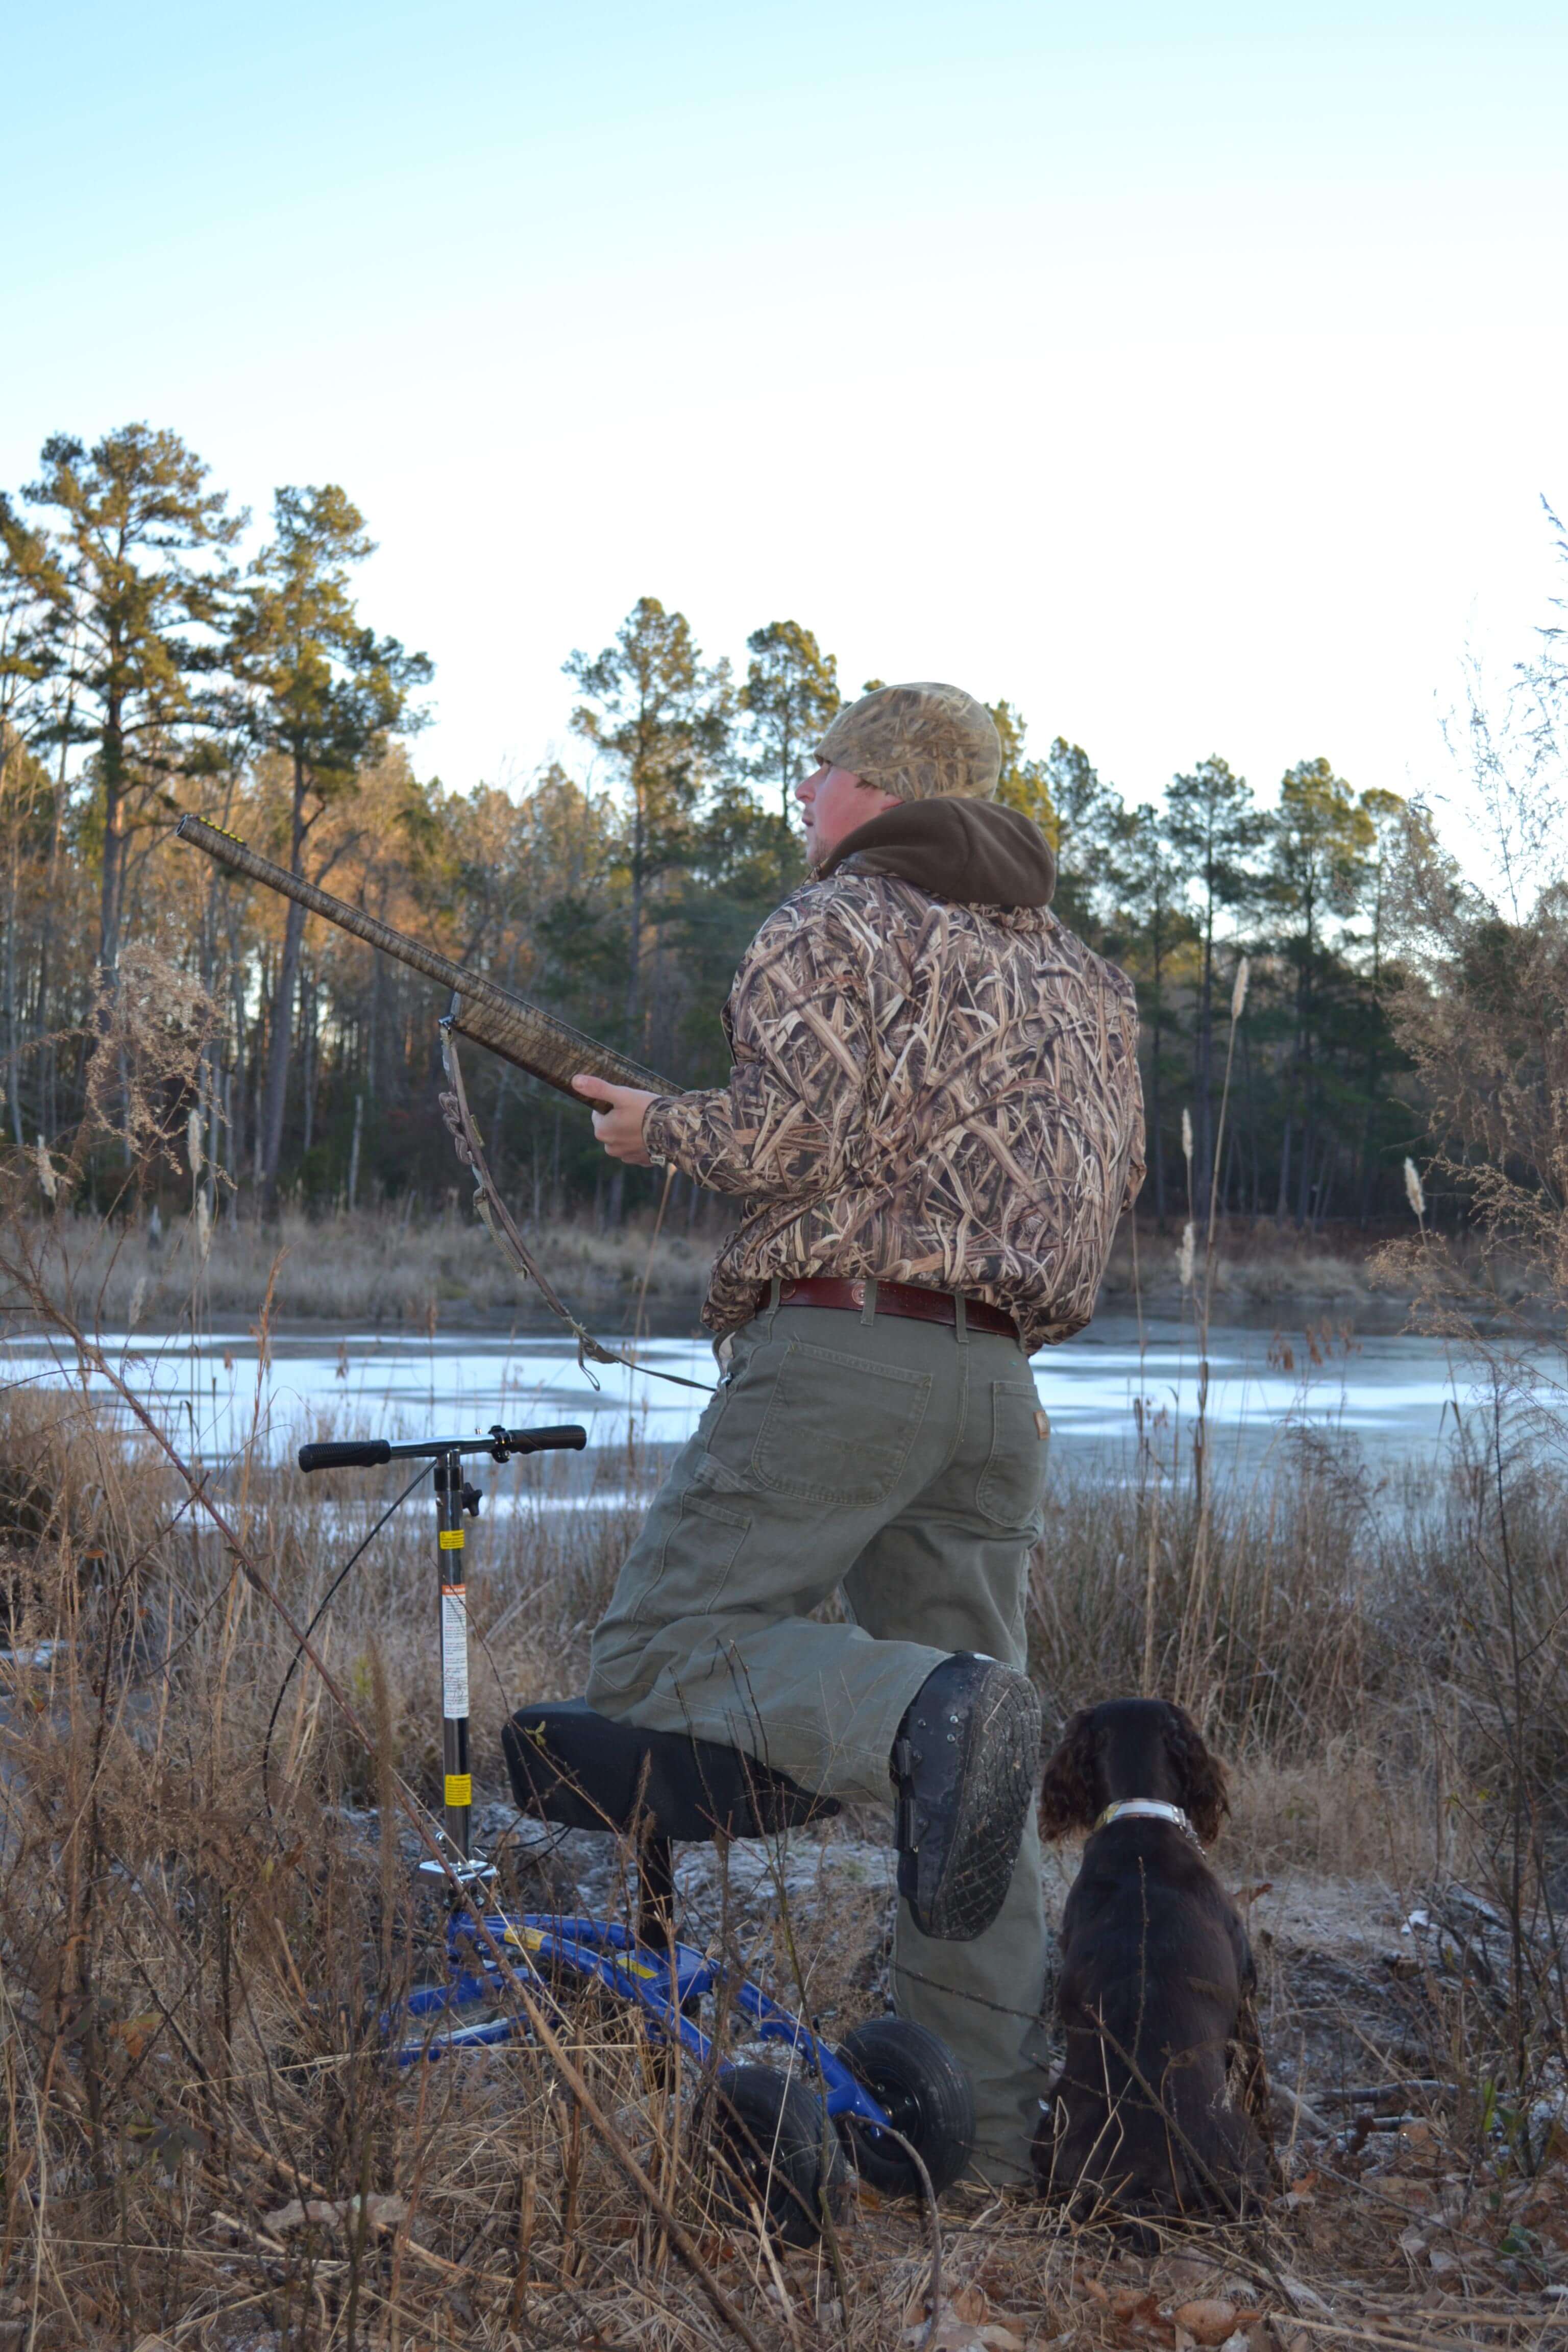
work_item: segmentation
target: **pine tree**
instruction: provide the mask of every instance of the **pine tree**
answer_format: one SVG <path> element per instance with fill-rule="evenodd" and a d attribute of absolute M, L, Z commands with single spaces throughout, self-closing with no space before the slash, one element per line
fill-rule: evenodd
<path fill-rule="evenodd" d="M 1105 784 L 1082 748 L 1059 736 L 1054 740 L 1043 765 L 1043 789 L 1052 814 L 1051 839 L 1058 854 L 1058 876 L 1054 907 L 1063 921 L 1098 950 L 1107 945 L 1106 929 L 1120 893 L 1130 819 L 1118 793 Z"/>
<path fill-rule="evenodd" d="M 193 742 L 216 720 L 212 681 L 223 657 L 218 636 L 232 576 L 223 557 L 248 518 L 227 513 L 227 494 L 206 488 L 207 468 L 174 433 L 134 423 L 105 436 L 89 451 L 75 437 L 54 436 L 41 451 L 42 474 L 22 495 L 60 518 L 27 556 L 32 582 L 49 607 L 52 659 L 68 687 L 61 720 L 75 743 L 90 745 L 101 830 L 99 971 L 111 976 L 118 961 L 129 833 L 189 757 Z"/>
<path fill-rule="evenodd" d="M 1318 1029 L 1319 1013 L 1328 1008 L 1332 978 L 1325 950 L 1325 926 L 1331 917 L 1350 914 L 1365 880 L 1367 853 L 1376 837 L 1373 819 L 1325 759 L 1299 762 L 1281 781 L 1279 803 L 1270 822 L 1269 898 L 1283 923 L 1280 948 L 1295 980 L 1294 1031 L 1276 1213 L 1282 1221 L 1288 1210 L 1294 1144 L 1298 1224 L 1316 1223 L 1332 1136 L 1321 1133 L 1322 1072 Z"/>
<path fill-rule="evenodd" d="M 1168 1061 L 1164 1040 L 1178 1028 L 1168 993 L 1173 971 L 1185 950 L 1187 961 L 1199 931 L 1186 902 L 1185 875 L 1168 841 L 1158 812 L 1145 805 L 1132 813 L 1123 856 L 1123 906 L 1129 934 L 1125 954 L 1137 988 L 1141 1013 L 1150 1033 L 1150 1083 L 1147 1090 L 1149 1156 L 1156 1215 L 1162 1222 L 1166 1214 L 1163 1112 Z"/>
<path fill-rule="evenodd" d="M 361 769 L 384 754 L 391 730 L 418 725 L 410 696 L 433 675 L 429 661 L 362 625 L 349 587 L 349 571 L 374 551 L 361 515 L 340 487 L 280 488 L 274 496 L 274 541 L 255 559 L 233 623 L 227 656 L 243 698 L 243 721 L 258 751 L 281 755 L 289 772 L 289 870 L 305 876 L 309 838 L 325 811 L 355 786 Z M 305 909 L 289 899 L 273 995 L 260 1119 L 261 1176 L 268 1206 L 276 1200 Z"/>
<path fill-rule="evenodd" d="M 804 768 L 815 764 L 814 747 L 840 706 L 835 656 L 823 654 L 813 633 L 793 620 L 773 623 L 751 634 L 746 643 L 752 657 L 739 698 L 752 748 L 745 772 L 760 783 L 777 783 L 785 823 L 794 818 L 793 790 Z"/>
<path fill-rule="evenodd" d="M 1194 1197 L 1207 1200 L 1212 1179 L 1214 1143 L 1214 1017 L 1216 929 L 1221 912 L 1238 913 L 1248 902 L 1257 884 L 1251 862 L 1266 839 L 1267 825 L 1245 778 L 1235 774 L 1225 760 L 1215 755 L 1173 779 L 1166 796 L 1166 834 L 1197 896 L 1201 956 L 1194 1031 L 1194 1090 L 1195 1115 Z"/>
<path fill-rule="evenodd" d="M 575 651 L 563 667 L 585 698 L 574 712 L 573 728 L 610 762 L 627 798 L 628 934 L 624 1018 L 628 1050 L 646 1054 L 645 1024 L 651 894 L 661 877 L 679 867 L 691 855 L 693 814 L 719 770 L 729 740 L 732 699 L 727 666 L 704 667 L 685 615 L 666 611 L 657 598 L 640 598 L 611 645 L 593 657 Z"/>
<path fill-rule="evenodd" d="M 1057 814 L 1051 801 L 1046 762 L 1026 756 L 1026 721 L 1005 698 L 988 708 L 1002 745 L 1002 762 L 996 795 L 997 802 L 1031 819 L 1055 847 L 1058 840 Z"/>
<path fill-rule="evenodd" d="M 1380 1115 L 1387 1108 L 1384 1076 L 1395 1051 L 1388 1022 L 1385 990 L 1394 885 L 1406 838 L 1407 805 L 1401 796 L 1378 787 L 1362 793 L 1359 804 L 1373 828 L 1361 908 L 1370 926 L 1364 943 L 1368 950 L 1361 1082 L 1364 1101 L 1364 1118 L 1361 1145 L 1360 1221 L 1364 1227 L 1370 1217 Z"/>

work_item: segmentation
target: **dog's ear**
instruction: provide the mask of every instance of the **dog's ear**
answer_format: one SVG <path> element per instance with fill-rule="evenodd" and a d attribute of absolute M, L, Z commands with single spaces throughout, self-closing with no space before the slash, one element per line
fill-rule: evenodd
<path fill-rule="evenodd" d="M 1207 1747 L 1189 1714 L 1180 1706 L 1166 1704 L 1165 1740 L 1181 1791 L 1181 1801 L 1201 1842 L 1206 1846 L 1217 1837 L 1223 1817 L 1230 1811 L 1225 1769 Z"/>
<path fill-rule="evenodd" d="M 1069 1720 L 1059 1743 L 1045 1767 L 1040 1801 L 1040 1826 L 1047 1839 L 1057 1839 L 1074 1828 L 1090 1829 L 1100 1809 L 1097 1798 L 1091 1709 L 1082 1709 Z"/>

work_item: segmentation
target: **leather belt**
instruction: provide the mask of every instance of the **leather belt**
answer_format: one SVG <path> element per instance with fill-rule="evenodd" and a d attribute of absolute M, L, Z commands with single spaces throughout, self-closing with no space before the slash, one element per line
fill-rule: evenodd
<path fill-rule="evenodd" d="M 957 1326 L 955 1295 L 928 1287 L 879 1280 L 875 1283 L 875 1313 Z M 868 1286 L 865 1281 L 824 1277 L 804 1277 L 782 1281 L 779 1304 L 784 1306 L 830 1308 L 859 1314 L 865 1306 Z M 987 1302 L 964 1297 L 966 1328 L 1020 1339 L 1015 1318 Z"/>

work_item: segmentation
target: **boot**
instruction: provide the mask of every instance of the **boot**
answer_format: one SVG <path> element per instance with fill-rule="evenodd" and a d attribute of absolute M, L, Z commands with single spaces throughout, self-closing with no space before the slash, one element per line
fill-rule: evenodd
<path fill-rule="evenodd" d="M 994 1921 L 1005 1898 L 1041 1770 L 1041 1709 L 1030 1680 L 990 1658 L 958 1653 L 938 1666 L 921 1686 L 901 1721 L 892 1752 L 891 1774 L 897 1791 L 898 1885 L 923 1935 L 944 1941 L 972 1941 Z"/>

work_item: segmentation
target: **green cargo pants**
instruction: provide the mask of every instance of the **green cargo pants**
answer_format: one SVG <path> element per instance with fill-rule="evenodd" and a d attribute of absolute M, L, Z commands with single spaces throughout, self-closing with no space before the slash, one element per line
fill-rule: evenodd
<path fill-rule="evenodd" d="M 1046 1449 L 1032 1375 L 1016 1343 L 1002 1336 L 871 1314 L 773 1306 L 735 1335 L 724 1381 L 660 1489 L 594 1637 L 587 1698 L 600 1711 L 652 1728 L 689 1731 L 753 1754 L 809 1789 L 851 1800 L 890 1802 L 889 1753 L 908 1704 L 942 1657 L 968 1649 L 1023 1668 L 1028 1550 L 1039 1536 Z M 900 1901 L 892 1961 L 896 2011 L 936 2032 L 969 2071 L 977 2097 L 976 2170 L 994 2182 L 1024 2179 L 1043 2075 L 1032 2053 L 1046 1958 L 1038 1833 L 1032 1817 L 1000 1917 L 973 1943 L 940 1943 L 922 1937 Z M 840 1589 L 853 1622 L 820 1623 L 809 1612 Z"/>

